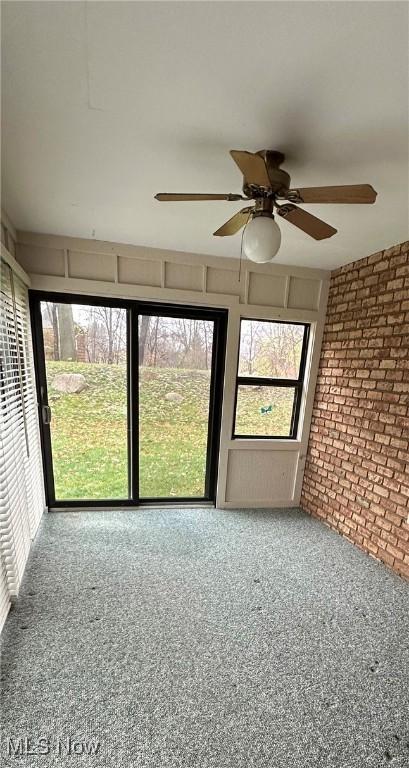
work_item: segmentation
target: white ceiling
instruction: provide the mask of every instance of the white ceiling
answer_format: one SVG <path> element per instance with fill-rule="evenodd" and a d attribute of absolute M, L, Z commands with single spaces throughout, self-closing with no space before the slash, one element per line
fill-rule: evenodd
<path fill-rule="evenodd" d="M 375 206 L 304 206 L 340 230 L 333 239 L 316 243 L 286 222 L 279 222 L 284 237 L 276 262 L 328 268 L 337 267 L 408 238 L 408 5 L 403 2 L 254 2 L 3 2 L 3 205 L 19 229 L 87 237 L 221 256 L 239 256 L 241 236 L 214 238 L 211 233 L 242 206 L 237 202 L 159 203 L 152 198 L 157 191 L 240 192 L 241 178 L 227 150 L 272 148 L 284 151 L 294 186 L 359 183 L 371 183 L 379 193 Z"/>

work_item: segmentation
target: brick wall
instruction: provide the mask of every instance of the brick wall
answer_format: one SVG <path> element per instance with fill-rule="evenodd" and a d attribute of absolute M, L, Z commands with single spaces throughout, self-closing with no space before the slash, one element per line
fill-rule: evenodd
<path fill-rule="evenodd" d="M 407 520 L 409 509 L 409 241 L 341 268 L 332 274 L 326 321 L 301 501 L 303 509 L 321 519 L 360 547 L 404 576 L 409 577 L 409 527 Z"/>

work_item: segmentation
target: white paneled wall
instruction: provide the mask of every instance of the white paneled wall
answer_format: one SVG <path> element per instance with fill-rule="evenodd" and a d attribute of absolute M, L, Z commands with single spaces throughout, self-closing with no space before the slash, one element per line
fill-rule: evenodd
<path fill-rule="evenodd" d="M 299 503 L 325 313 L 330 272 L 274 264 L 258 265 L 244 260 L 241 267 L 237 259 L 220 258 L 91 240 L 18 232 L 16 254 L 18 260 L 30 277 L 33 289 L 101 296 L 132 298 L 226 308 L 229 314 L 217 498 L 219 507 L 250 507 L 295 506 Z M 241 317 L 306 322 L 311 324 L 310 343 L 297 440 L 232 440 L 232 432 L 240 321 Z M 238 240 L 232 240 L 232 247 L 237 247 Z"/>
<path fill-rule="evenodd" d="M 298 449 L 296 445 L 293 450 L 280 450 L 280 452 L 255 448 L 235 449 L 229 450 L 225 501 L 234 506 L 264 506 L 275 496 L 275 505 L 282 503 L 288 505 L 288 499 L 294 498 L 294 487 L 298 461 Z M 277 489 L 280 489 L 281 498 L 277 496 Z"/>

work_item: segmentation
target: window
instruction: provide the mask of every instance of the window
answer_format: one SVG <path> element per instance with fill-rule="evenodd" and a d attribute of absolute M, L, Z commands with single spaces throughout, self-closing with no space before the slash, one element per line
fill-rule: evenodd
<path fill-rule="evenodd" d="M 296 438 L 301 400 L 309 331 L 309 325 L 304 324 L 241 319 L 240 341 L 233 438 Z"/>

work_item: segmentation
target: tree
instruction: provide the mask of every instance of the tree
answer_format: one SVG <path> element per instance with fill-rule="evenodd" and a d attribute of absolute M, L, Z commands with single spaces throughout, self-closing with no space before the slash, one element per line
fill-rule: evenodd
<path fill-rule="evenodd" d="M 122 309 L 110 307 L 96 307 L 90 315 L 91 324 L 88 319 L 88 334 L 91 327 L 92 333 L 92 347 L 94 362 L 98 350 L 100 360 L 111 365 L 119 360 L 119 356 L 122 349 L 123 341 L 122 327 L 124 323 L 125 314 Z"/>
<path fill-rule="evenodd" d="M 53 353 L 53 360 L 56 361 L 60 360 L 59 343 L 58 318 L 57 313 L 57 305 L 53 302 L 45 302 L 44 304 L 46 308 L 49 322 L 51 325 L 52 331 Z"/>
<path fill-rule="evenodd" d="M 76 358 L 74 326 L 73 313 L 71 304 L 61 303 L 56 305 L 57 309 L 58 323 L 59 355 L 59 359 L 64 360 L 75 360 Z"/>
<path fill-rule="evenodd" d="M 150 319 L 151 319 L 149 315 L 141 315 L 140 319 L 139 328 L 139 346 L 138 357 L 139 365 L 144 365 L 145 350 L 147 342 L 148 335 L 150 323 Z"/>
<path fill-rule="evenodd" d="M 254 364 L 256 360 L 258 349 L 260 328 L 260 324 L 256 321 L 244 320 L 241 327 L 240 358 L 247 366 L 247 372 L 249 376 L 253 375 L 254 369 Z"/>

